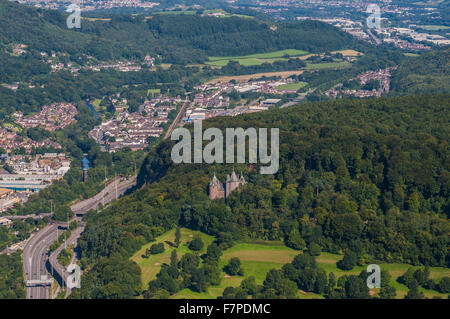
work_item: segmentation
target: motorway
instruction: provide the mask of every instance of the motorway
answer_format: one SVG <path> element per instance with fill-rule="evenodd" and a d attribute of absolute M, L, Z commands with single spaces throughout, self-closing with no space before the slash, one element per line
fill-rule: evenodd
<path fill-rule="evenodd" d="M 57 225 L 50 225 L 39 231 L 35 236 L 33 236 L 24 249 L 23 259 L 23 263 L 26 280 L 40 280 L 42 276 L 49 276 L 46 267 L 46 262 L 47 258 L 46 254 L 50 246 L 57 238 Z M 50 286 L 45 287 L 40 285 L 39 286 L 27 287 L 27 299 L 48 299 L 50 295 Z"/>
<path fill-rule="evenodd" d="M 50 256 L 48 260 L 49 262 L 51 271 L 53 276 L 58 276 L 63 280 L 59 284 L 64 283 L 66 287 L 66 297 L 70 295 L 71 289 L 67 287 L 67 279 L 70 274 L 63 265 L 59 264 L 57 259 L 59 254 L 65 247 L 65 245 L 62 245 L 56 249 Z M 71 245 L 75 247 L 79 238 L 85 227 L 84 225 L 78 227 L 71 232 L 71 236 L 67 240 L 67 246 L 71 246 Z M 76 260 L 76 255 L 75 259 L 72 260 Z"/>
<path fill-rule="evenodd" d="M 72 211 L 77 214 L 83 214 L 87 212 L 92 209 L 96 210 L 100 204 L 106 204 L 117 198 L 121 196 L 130 188 L 135 185 L 136 181 L 136 176 L 134 176 L 127 180 L 120 182 L 120 177 L 113 180 L 101 191 L 93 197 L 81 202 L 75 204 L 70 207 Z"/>
<path fill-rule="evenodd" d="M 51 278 L 46 266 L 48 260 L 50 266 L 59 273 L 63 273 L 63 280 L 67 279 L 68 274 L 60 268 L 63 266 L 57 264 L 57 257 L 61 250 L 60 248 L 58 254 L 53 253 L 50 257 L 47 254 L 52 243 L 56 241 L 58 231 L 62 231 L 61 226 L 68 223 L 55 223 L 47 226 L 31 237 L 24 248 L 23 263 L 26 281 L 33 280 L 40 280 L 42 275 Z M 135 185 L 136 179 L 136 175 L 131 178 L 122 182 L 119 178 L 113 179 L 105 188 L 93 197 L 84 201 L 75 204 L 71 206 L 71 210 L 76 214 L 71 221 L 76 221 L 81 222 L 83 214 L 92 209 L 97 209 L 101 203 L 104 207 L 108 203 L 124 194 L 130 188 Z M 50 285 L 37 285 L 32 287 L 27 287 L 27 299 L 50 299 Z M 73 231 L 68 241 L 69 244 L 76 243 L 84 228 L 83 225 Z"/>
<path fill-rule="evenodd" d="M 43 213 L 45 214 L 33 215 L 24 215 L 6 216 L 1 216 L 7 218 L 11 220 L 24 220 L 30 218 L 35 220 L 39 220 L 45 217 L 50 217 L 51 215 L 51 213 Z"/>

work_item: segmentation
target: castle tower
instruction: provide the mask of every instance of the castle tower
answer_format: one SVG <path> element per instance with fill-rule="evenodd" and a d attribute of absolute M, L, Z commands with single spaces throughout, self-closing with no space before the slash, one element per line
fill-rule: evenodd
<path fill-rule="evenodd" d="M 223 185 L 217 178 L 215 174 L 214 175 L 212 179 L 209 184 L 209 198 L 212 200 L 220 198 L 225 198 L 225 191 L 223 187 Z"/>
<path fill-rule="evenodd" d="M 240 186 L 240 180 L 236 174 L 234 170 L 233 171 L 231 175 L 227 175 L 226 190 L 226 197 L 227 197 L 236 189 Z"/>
<path fill-rule="evenodd" d="M 239 184 L 243 186 L 244 185 L 246 184 L 245 177 L 244 179 L 243 175 L 241 171 L 241 175 L 239 179 Z"/>
<path fill-rule="evenodd" d="M 221 182 L 217 178 L 215 173 L 209 184 L 209 199 L 214 200 L 220 198 L 226 198 L 235 190 L 242 186 L 246 185 L 246 181 L 242 174 L 238 176 L 233 169 L 232 174 L 228 174 L 226 179 L 225 188 Z"/>
<path fill-rule="evenodd" d="M 83 168 L 83 182 L 86 183 L 88 179 L 88 172 L 86 168 Z"/>

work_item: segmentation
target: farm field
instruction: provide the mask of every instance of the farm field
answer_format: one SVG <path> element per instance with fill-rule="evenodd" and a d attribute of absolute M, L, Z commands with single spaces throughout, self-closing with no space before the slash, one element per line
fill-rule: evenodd
<path fill-rule="evenodd" d="M 330 52 L 333 54 L 340 53 L 344 56 L 353 57 L 355 57 L 361 55 L 362 55 L 362 53 L 355 50 L 349 49 L 345 50 L 341 50 L 335 51 Z"/>
<path fill-rule="evenodd" d="M 204 63 L 211 66 L 223 66 L 227 65 L 229 61 L 238 61 L 241 65 L 246 66 L 260 65 L 264 63 L 272 63 L 278 60 L 286 60 L 287 56 L 292 57 L 296 57 L 303 56 L 308 54 L 308 52 L 302 50 L 292 49 L 285 49 L 287 50 L 282 50 L 271 52 L 266 53 L 254 54 L 243 56 L 214 57 L 209 57 L 209 61 Z"/>

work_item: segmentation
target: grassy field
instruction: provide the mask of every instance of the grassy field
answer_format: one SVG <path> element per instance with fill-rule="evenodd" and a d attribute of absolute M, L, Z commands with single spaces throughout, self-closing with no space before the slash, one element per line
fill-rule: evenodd
<path fill-rule="evenodd" d="M 166 70 L 170 68 L 172 64 L 166 63 L 161 63 L 159 66 L 164 70 Z"/>
<path fill-rule="evenodd" d="M 297 90 L 306 86 L 308 84 L 305 82 L 298 82 L 296 83 L 292 83 L 281 85 L 276 87 L 277 90 Z"/>
<path fill-rule="evenodd" d="M 171 246 L 168 242 L 173 243 L 175 239 L 175 229 L 174 229 L 158 237 L 155 241 L 142 246 L 140 250 L 134 254 L 131 258 L 134 261 L 140 266 L 142 273 L 141 277 L 143 286 L 143 290 L 147 288 L 148 282 L 156 278 L 156 274 L 160 271 L 162 263 L 170 263 L 170 257 L 171 253 L 175 248 Z M 194 236 L 200 236 L 205 244 L 202 253 L 206 252 L 206 247 L 214 241 L 213 237 L 207 235 L 198 231 L 194 231 L 182 228 L 180 232 L 181 234 L 180 246 L 176 250 L 179 258 L 187 252 L 191 252 L 187 246 L 188 242 L 190 242 Z M 141 257 L 145 254 L 146 249 L 156 243 L 164 243 L 165 250 L 162 254 L 152 255 L 148 258 Z"/>
<path fill-rule="evenodd" d="M 445 30 L 450 29 L 450 26 L 438 25 L 424 25 L 422 26 L 418 26 L 422 29 L 432 31 Z"/>
<path fill-rule="evenodd" d="M 269 242 L 261 242 L 259 243 L 239 243 L 224 252 L 219 263 L 220 268 L 223 268 L 229 261 L 232 257 L 238 257 L 241 261 L 241 266 L 244 270 L 244 276 L 228 276 L 222 271 L 223 280 L 219 286 L 209 287 L 205 293 L 197 293 L 187 289 L 182 290 L 172 297 L 177 299 L 182 298 L 192 298 L 196 299 L 209 298 L 216 298 L 222 295 L 224 289 L 229 286 L 237 287 L 243 279 L 250 276 L 254 276 L 257 284 L 262 284 L 269 269 L 280 269 L 285 263 L 289 263 L 299 252 L 285 246 L 280 242 L 275 243 Z"/>
<path fill-rule="evenodd" d="M 335 51 L 330 52 L 333 54 L 340 53 L 344 56 L 353 57 L 355 57 L 361 55 L 362 55 L 362 53 L 355 50 L 349 49 L 345 50 L 341 50 Z"/>
<path fill-rule="evenodd" d="M 343 68 L 347 67 L 351 65 L 351 63 L 347 62 L 323 62 L 321 63 L 307 63 L 307 69 L 314 69 L 312 70 L 321 69 L 328 69 L 339 68 Z"/>
<path fill-rule="evenodd" d="M 160 89 L 148 89 L 147 91 L 147 95 L 154 94 L 158 94 L 160 93 Z"/>
<path fill-rule="evenodd" d="M 92 104 L 96 109 L 97 110 L 98 110 L 101 102 L 101 99 L 96 98 L 93 102 L 92 100 Z"/>
<path fill-rule="evenodd" d="M 421 55 L 413 53 L 412 53 L 404 53 L 405 56 L 413 57 L 417 57 Z"/>
<path fill-rule="evenodd" d="M 323 268 L 327 273 L 332 272 L 338 277 L 345 275 L 359 275 L 360 271 L 366 270 L 367 266 L 356 266 L 350 271 L 344 271 L 337 268 L 336 264 L 343 256 L 324 252 L 316 258 L 319 267 Z M 408 291 L 408 288 L 404 285 L 397 282 L 398 277 L 402 276 L 406 272 L 408 268 L 412 267 L 416 269 L 421 267 L 414 267 L 410 265 L 397 263 L 388 264 L 386 263 L 380 263 L 379 265 L 382 270 L 387 270 L 392 277 L 391 280 L 391 285 L 397 289 L 397 298 L 403 298 Z M 438 280 L 445 276 L 450 276 L 450 270 L 442 267 L 430 267 L 430 279 Z M 447 294 L 441 294 L 432 290 L 427 290 L 421 287 L 418 289 L 423 292 L 428 299 L 434 296 L 439 296 L 446 298 Z"/>
<path fill-rule="evenodd" d="M 241 266 L 244 270 L 244 276 L 228 276 L 222 271 L 223 278 L 221 284 L 217 286 L 209 287 L 206 292 L 200 293 L 194 292 L 189 289 L 184 289 L 170 297 L 174 299 L 214 299 L 222 295 L 224 289 L 229 286 L 237 287 L 244 278 L 251 276 L 255 277 L 257 284 L 262 284 L 268 271 L 272 269 L 280 269 L 285 264 L 291 262 L 296 255 L 301 252 L 285 246 L 282 242 L 256 241 L 245 243 L 238 243 L 229 249 L 225 250 L 220 260 L 219 265 L 222 270 L 232 257 L 238 257 L 241 261 Z M 146 289 L 149 281 L 155 278 L 161 267 L 161 263 L 170 263 L 170 255 L 173 248 L 166 241 L 173 242 L 175 230 L 171 230 L 161 236 L 154 242 L 146 244 L 131 258 L 141 267 L 142 275 L 143 289 Z M 316 258 L 318 266 L 324 269 L 328 273 L 332 272 L 338 277 L 345 275 L 358 275 L 361 271 L 366 270 L 367 266 L 357 266 L 350 271 L 344 271 L 337 268 L 336 263 L 342 259 L 342 255 L 323 252 Z M 395 263 L 391 264 L 382 263 L 378 264 L 382 270 L 388 270 L 392 277 L 391 284 L 397 291 L 397 298 L 403 298 L 408 291 L 407 287 L 397 282 L 397 278 L 404 274 L 411 265 Z M 179 259 L 185 253 L 190 252 L 186 244 L 196 235 L 201 236 L 205 244 L 202 254 L 206 251 L 206 247 L 215 239 L 203 233 L 181 228 L 181 243 L 177 251 Z M 152 244 L 163 242 L 166 249 L 163 254 L 152 255 L 148 258 L 141 257 Z M 439 267 L 430 267 L 430 277 L 438 281 L 445 276 L 450 276 L 450 269 Z M 447 299 L 447 294 L 441 294 L 435 291 L 419 288 L 428 299 L 436 295 Z M 299 299 L 307 299 L 324 298 L 316 294 L 299 291 Z"/>
<path fill-rule="evenodd" d="M 272 63 L 276 61 L 287 60 L 286 58 L 272 58 L 268 59 L 250 58 L 247 58 L 243 59 L 232 59 L 228 60 L 224 59 L 223 60 L 209 61 L 204 63 L 210 66 L 219 67 L 221 67 L 226 66 L 231 60 L 236 61 L 238 61 L 240 65 L 245 66 L 249 66 L 260 65 L 264 63 Z"/>
<path fill-rule="evenodd" d="M 84 19 L 90 21 L 102 21 L 107 22 L 112 20 L 109 18 L 102 18 L 86 17 L 81 17 L 81 19 Z"/>
<path fill-rule="evenodd" d="M 264 53 L 254 54 L 243 56 L 212 57 L 209 57 L 209 60 L 205 64 L 213 66 L 223 66 L 227 65 L 229 61 L 238 61 L 241 65 L 245 66 L 260 65 L 264 63 L 272 63 L 278 60 L 286 60 L 288 56 L 291 57 L 296 57 L 303 56 L 308 54 L 308 52 L 302 50 L 292 49 L 286 49 L 272 52 Z"/>

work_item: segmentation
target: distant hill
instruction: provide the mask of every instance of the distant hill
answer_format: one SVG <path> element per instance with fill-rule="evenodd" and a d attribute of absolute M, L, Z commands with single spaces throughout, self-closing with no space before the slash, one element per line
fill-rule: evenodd
<path fill-rule="evenodd" d="M 149 20 L 150 29 L 159 37 L 176 41 L 181 41 L 194 48 L 202 50 L 206 55 L 215 56 L 242 55 L 261 52 L 266 52 L 289 48 L 306 50 L 312 52 L 323 52 L 329 50 L 336 50 L 348 47 L 355 47 L 362 44 L 347 33 L 343 32 L 328 24 L 317 21 L 304 21 L 293 23 L 270 24 L 261 22 L 255 19 L 250 19 L 235 17 L 226 18 L 202 17 L 194 15 L 186 15 L 181 18 L 174 15 L 158 15 Z"/>
<path fill-rule="evenodd" d="M 84 53 L 102 60 L 118 58 L 140 58 L 148 54 L 160 54 L 168 63 L 179 63 L 203 62 L 207 55 L 242 55 L 259 52 L 266 52 L 282 49 L 295 48 L 313 52 L 322 52 L 327 49 L 332 50 L 355 47 L 359 43 L 349 35 L 329 25 L 319 22 L 308 21 L 289 24 L 269 25 L 258 20 L 236 17 L 226 18 L 204 17 L 197 15 L 157 15 L 148 19 L 144 16 L 112 15 L 105 21 L 83 19 L 81 29 L 68 29 L 66 25 L 66 14 L 58 11 L 35 8 L 4 0 L 0 0 L 0 47 L 3 55 L 6 46 L 15 43 L 25 44 L 32 53 L 57 51 L 68 53 L 71 59 L 76 59 Z"/>
<path fill-rule="evenodd" d="M 402 95 L 413 94 L 436 93 L 450 93 L 450 47 L 447 47 L 440 50 L 425 53 L 418 57 L 411 57 L 404 60 L 393 75 L 392 80 L 392 94 Z"/>

